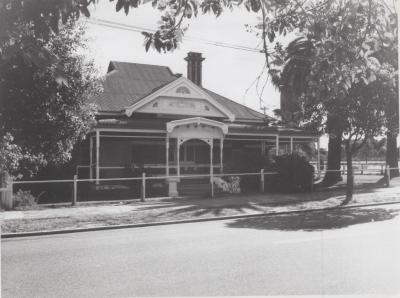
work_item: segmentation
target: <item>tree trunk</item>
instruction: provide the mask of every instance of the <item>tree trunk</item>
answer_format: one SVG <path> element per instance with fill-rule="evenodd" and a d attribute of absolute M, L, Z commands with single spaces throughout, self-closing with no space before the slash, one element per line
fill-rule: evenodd
<path fill-rule="evenodd" d="M 340 170 L 341 164 L 341 155 L 342 137 L 342 133 L 341 133 L 334 136 L 330 134 L 328 146 L 327 170 L 323 181 L 323 185 L 332 185 L 338 182 L 338 181 L 342 181 Z M 334 172 L 329 170 L 337 170 Z"/>
<path fill-rule="evenodd" d="M 398 168 L 398 157 L 397 140 L 397 135 L 390 132 L 388 132 L 387 135 L 387 143 L 386 160 L 386 164 L 391 168 Z M 390 170 L 390 177 L 398 177 L 399 175 L 399 169 L 394 169 Z"/>
<path fill-rule="evenodd" d="M 352 163 L 352 155 L 351 151 L 350 144 L 346 144 L 346 153 L 347 173 L 347 177 L 346 192 L 346 196 L 345 200 L 341 204 L 344 205 L 348 204 L 351 200 L 353 196 L 354 179 Z"/>

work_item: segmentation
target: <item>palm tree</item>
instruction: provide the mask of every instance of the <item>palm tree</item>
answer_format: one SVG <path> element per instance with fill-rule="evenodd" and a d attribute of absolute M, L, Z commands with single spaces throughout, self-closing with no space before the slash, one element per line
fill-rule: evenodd
<path fill-rule="evenodd" d="M 291 124 L 295 126 L 298 126 L 300 120 L 298 116 L 300 108 L 299 103 L 299 98 L 305 90 L 306 86 L 306 78 L 310 71 L 312 52 L 313 47 L 311 42 L 303 37 L 299 37 L 289 43 L 285 50 L 280 53 L 272 62 L 269 71 L 273 85 L 281 91 L 281 106 L 280 113 L 282 120 L 286 124 Z"/>
<path fill-rule="evenodd" d="M 276 58 L 271 64 L 269 71 L 273 85 L 279 89 L 281 93 L 281 107 L 280 114 L 284 123 L 287 125 L 298 126 L 300 121 L 300 103 L 299 99 L 307 87 L 307 76 L 310 71 L 312 58 L 314 54 L 312 42 L 303 37 L 299 37 L 288 44 L 285 50 L 278 51 Z M 328 171 L 325 175 L 323 183 L 330 185 L 342 180 L 340 172 L 341 153 L 342 143 L 342 131 L 339 123 L 332 114 L 327 120 L 327 132 L 329 134 L 327 170 L 337 170 L 337 172 Z"/>

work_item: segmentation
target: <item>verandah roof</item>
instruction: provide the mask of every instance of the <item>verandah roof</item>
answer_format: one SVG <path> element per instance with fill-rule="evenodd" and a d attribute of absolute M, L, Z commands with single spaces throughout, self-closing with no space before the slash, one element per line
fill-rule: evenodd
<path fill-rule="evenodd" d="M 315 136 L 300 129 L 279 127 L 275 126 L 268 126 L 265 124 L 251 123 L 253 124 L 235 124 L 227 123 L 228 127 L 228 131 L 227 135 L 231 134 L 240 135 L 263 135 L 267 136 L 272 135 L 278 135 L 282 137 L 298 136 L 314 138 Z M 114 129 L 120 131 L 136 129 L 139 130 L 152 130 L 166 133 L 166 125 L 170 120 L 165 119 L 137 120 L 128 119 L 126 120 L 100 120 L 96 126 L 97 129 Z"/>

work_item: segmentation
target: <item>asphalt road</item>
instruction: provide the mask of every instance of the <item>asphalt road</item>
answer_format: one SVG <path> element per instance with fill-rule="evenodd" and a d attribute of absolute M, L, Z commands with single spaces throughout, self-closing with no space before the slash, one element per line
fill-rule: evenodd
<path fill-rule="evenodd" d="M 272 295 L 333 295 L 374 294 L 378 296 L 400 294 L 400 204 L 367 208 L 349 209 L 324 213 L 320 212 L 163 226 L 13 239 L 2 240 L 2 297 L 100 297 L 167 296 Z"/>

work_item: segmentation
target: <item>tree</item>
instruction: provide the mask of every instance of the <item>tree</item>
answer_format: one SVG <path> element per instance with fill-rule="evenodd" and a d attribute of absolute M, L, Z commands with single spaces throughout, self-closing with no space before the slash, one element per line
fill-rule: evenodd
<path fill-rule="evenodd" d="M 17 165 L 6 169 L 15 173 L 22 173 L 26 176 L 30 176 L 46 165 L 61 165 L 70 159 L 73 146 L 85 137 L 89 130 L 94 119 L 94 107 L 87 103 L 88 98 L 100 91 L 100 83 L 97 78 L 97 74 L 92 61 L 86 61 L 84 57 L 76 51 L 85 46 L 84 27 L 78 26 L 71 18 L 60 30 L 58 34 L 50 34 L 48 42 L 37 40 L 38 46 L 45 48 L 50 53 L 58 57 L 57 62 L 52 62 L 44 69 L 40 69 L 34 64 L 28 63 L 19 55 L 15 56 L 4 65 L 0 73 L 3 103 L 2 109 L 0 110 L 2 121 L 2 132 L 10 136 L 2 139 L 17 147 L 21 154 L 17 160 Z M 24 37 L 30 38 L 34 34 L 26 23 L 20 23 L 20 28 L 26 28 Z M 61 69 L 65 77 L 63 85 L 57 82 L 57 72 Z M 11 161 L 13 156 L 8 155 Z"/>
<path fill-rule="evenodd" d="M 19 165 L 19 161 L 23 158 L 21 150 L 19 146 L 13 143 L 14 139 L 11 134 L 7 133 L 2 136 L 0 143 L 0 174 L 4 172 L 12 172 L 17 170 Z"/>
<path fill-rule="evenodd" d="M 313 26 L 307 31 L 308 37 L 314 44 L 316 53 L 312 60 L 310 73 L 307 79 L 307 88 L 302 97 L 302 107 L 306 124 L 321 129 L 326 129 L 330 119 L 335 119 L 336 123 L 343 133 L 343 140 L 345 147 L 347 163 L 347 189 L 344 205 L 351 200 L 353 192 L 353 181 L 352 158 L 369 138 L 374 137 L 383 133 L 388 119 L 385 113 L 387 104 L 386 92 L 395 93 L 393 82 L 394 69 L 387 63 L 382 64 L 374 56 L 376 37 L 372 24 L 377 23 L 382 14 L 382 5 L 371 1 L 349 1 L 330 4 L 329 10 L 314 14 Z"/>
<path fill-rule="evenodd" d="M 278 88 L 281 93 L 281 107 L 279 112 L 283 122 L 290 125 L 298 126 L 301 120 L 299 117 L 300 116 L 299 98 L 305 90 L 306 86 L 306 78 L 310 71 L 310 63 L 313 52 L 313 46 L 311 42 L 305 38 L 299 37 L 292 40 L 283 51 L 278 48 L 278 53 L 274 55 L 274 58 L 271 62 L 268 72 L 271 77 L 271 81 L 276 88 Z"/>
<path fill-rule="evenodd" d="M 375 63 L 388 64 L 394 69 L 393 76 L 388 80 L 393 81 L 389 91 L 380 93 L 390 105 L 386 104 L 386 126 L 393 142 L 398 133 L 398 109 L 398 91 L 397 54 L 397 13 L 384 2 L 372 0 L 364 1 L 335 1 L 319 4 L 312 4 L 304 9 L 300 19 L 304 20 L 294 27 L 299 28 L 300 34 L 304 39 L 296 48 L 296 40 L 290 44 L 291 50 L 283 53 L 278 49 L 275 60 L 284 65 L 278 72 L 281 78 L 281 89 L 289 86 L 290 92 L 283 90 L 283 96 L 288 94 L 294 98 L 299 98 L 295 91 L 304 88 L 304 78 L 300 78 L 304 71 L 311 71 L 309 67 L 309 61 L 313 61 L 322 55 L 326 55 L 325 68 L 329 68 L 333 71 L 328 79 L 337 78 L 338 87 L 348 91 L 358 78 L 359 74 L 363 74 L 362 79 L 367 84 L 374 81 L 376 68 L 370 66 Z M 330 136 L 329 144 L 328 169 L 340 169 L 340 155 L 343 129 L 343 123 L 338 113 L 330 113 L 325 115 L 326 125 L 322 126 L 324 132 L 328 132 Z M 349 67 L 358 73 L 346 78 L 348 70 L 340 68 L 346 64 L 354 63 Z M 325 182 L 334 182 L 341 176 L 339 171 L 336 178 L 329 171 L 325 178 Z M 397 168 L 397 155 L 387 153 L 393 158 L 392 165 Z M 315 50 L 309 52 L 303 51 L 307 41 L 312 44 L 308 47 Z M 291 76 L 287 77 L 284 73 L 285 68 L 291 69 Z M 297 87 L 290 82 L 297 77 L 298 79 Z M 349 50 L 352 46 L 354 50 L 352 54 Z M 275 22 L 268 19 L 269 25 Z M 279 15 L 277 19 L 282 19 L 283 15 Z M 334 85 L 333 89 L 337 94 L 337 89 Z M 396 150 L 394 143 L 392 152 Z M 326 24 L 329 19 L 332 23 Z M 345 58 L 349 58 L 344 64 Z M 274 72 L 272 77 L 274 82 Z"/>
<path fill-rule="evenodd" d="M 289 43 L 287 47 L 284 51 L 279 51 L 275 54 L 268 71 L 271 76 L 271 80 L 276 87 L 278 87 L 281 93 L 281 106 L 280 113 L 285 125 L 299 126 L 301 119 L 300 97 L 305 91 L 307 84 L 306 79 L 310 72 L 310 68 L 312 59 L 315 54 L 315 49 L 311 41 L 303 37 L 298 37 Z M 342 179 L 340 170 L 341 164 L 342 130 L 335 119 L 331 115 L 327 122 L 326 132 L 329 134 L 327 169 L 323 182 L 326 185 L 331 185 Z"/>
<path fill-rule="evenodd" d="M 16 57 L 22 58 L 25 63 L 34 65 L 40 70 L 48 67 L 57 60 L 57 56 L 46 48 L 44 45 L 54 34 L 58 34 L 61 21 L 64 25 L 70 19 L 77 20 L 82 13 L 89 18 L 89 5 L 95 1 L 91 0 L 43 0 L 39 1 L 33 0 L 11 0 L 0 2 L 0 68 L 4 67 L 10 60 Z M 30 34 L 25 33 L 29 28 Z M 25 27 L 20 25 L 25 23 Z M 56 74 L 60 76 L 61 72 Z M 37 43 L 38 39 L 41 43 Z"/>
<path fill-rule="evenodd" d="M 390 7 L 386 4 L 386 9 L 390 12 L 387 18 L 381 18 L 375 26 L 379 41 L 374 54 L 381 63 L 387 63 L 393 68 L 395 76 L 392 79 L 392 83 L 387 91 L 384 95 L 388 102 L 386 113 L 388 118 L 386 135 L 387 139 L 386 164 L 391 168 L 396 168 L 391 170 L 390 171 L 390 177 L 399 177 L 398 161 L 399 159 L 397 145 L 397 137 L 399 134 L 399 117 L 398 70 L 398 19 L 396 10 L 396 7 Z"/>
<path fill-rule="evenodd" d="M 382 138 L 382 139 L 378 140 L 370 137 L 360 149 L 355 157 L 359 160 L 363 160 L 366 164 L 370 160 L 382 160 L 382 157 L 384 157 L 386 153 L 386 140 Z"/>

